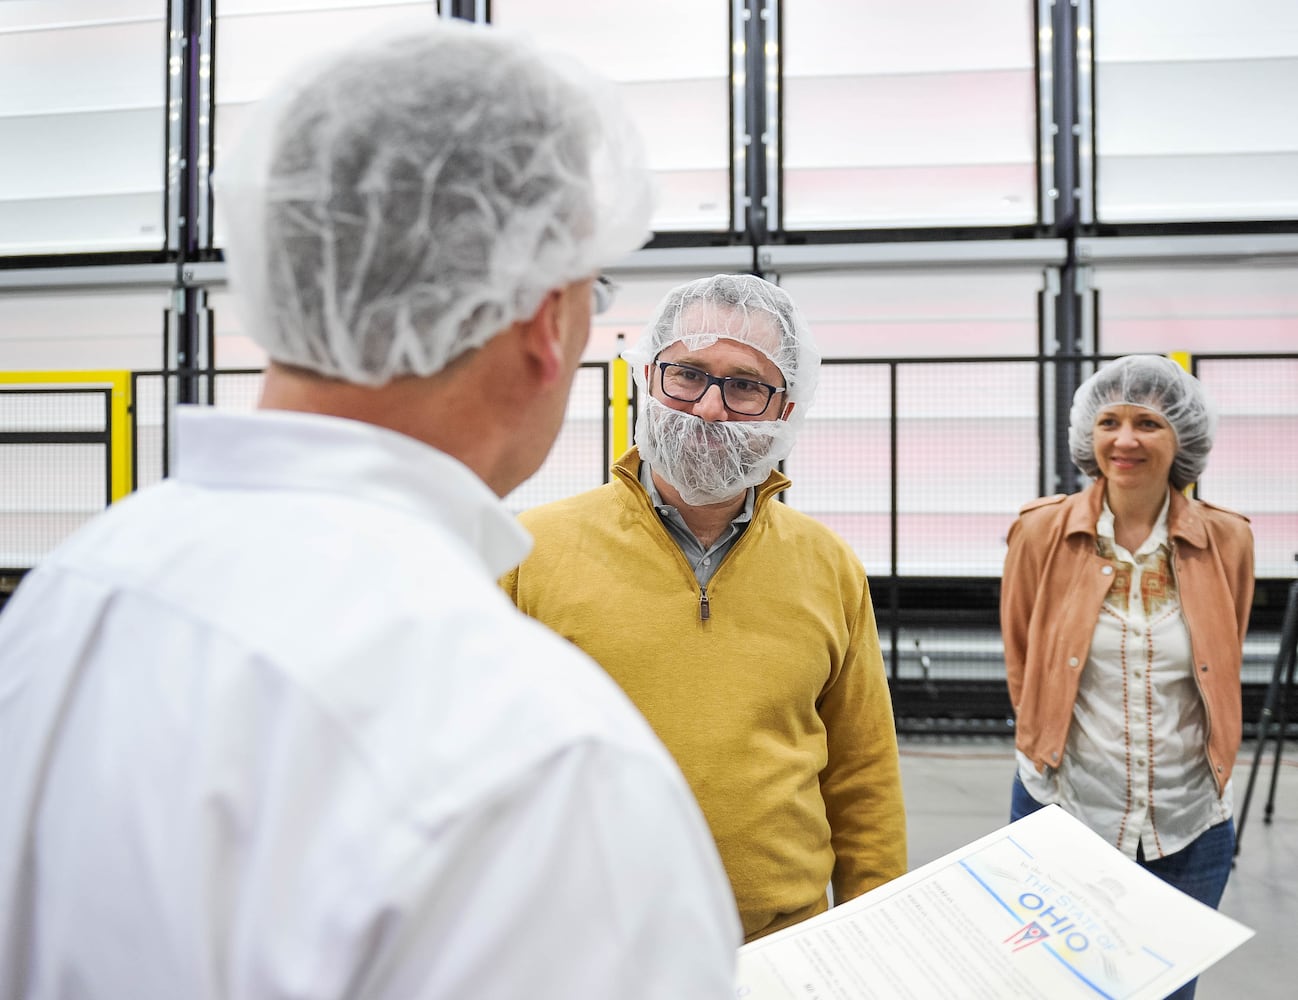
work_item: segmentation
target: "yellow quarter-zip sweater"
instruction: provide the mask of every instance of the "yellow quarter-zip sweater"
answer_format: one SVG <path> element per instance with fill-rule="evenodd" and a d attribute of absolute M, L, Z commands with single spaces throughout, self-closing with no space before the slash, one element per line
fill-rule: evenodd
<path fill-rule="evenodd" d="M 520 519 L 536 540 L 532 554 L 501 582 L 521 609 L 571 640 L 601 664 L 624 689 L 672 752 L 703 810 L 730 878 L 748 941 L 825 910 L 827 884 L 841 903 L 905 872 L 905 820 L 894 723 L 864 568 L 844 541 L 820 523 L 774 499 L 790 482 L 777 471 L 758 489 L 752 522 L 719 566 L 706 588 L 706 601 L 689 563 L 663 526 L 638 478 L 640 458 L 634 448 L 616 463 L 611 484 L 526 512 Z"/>

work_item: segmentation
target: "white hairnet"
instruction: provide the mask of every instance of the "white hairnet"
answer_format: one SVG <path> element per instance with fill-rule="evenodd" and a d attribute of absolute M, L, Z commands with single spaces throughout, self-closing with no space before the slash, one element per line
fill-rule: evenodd
<path fill-rule="evenodd" d="M 1070 412 L 1069 443 L 1072 461 L 1084 472 L 1093 477 L 1100 475 L 1094 452 L 1093 432 L 1096 415 L 1103 407 L 1116 404 L 1136 405 L 1156 412 L 1167 420 L 1176 435 L 1178 448 L 1170 473 L 1171 484 L 1178 489 L 1183 489 L 1198 480 L 1206 464 L 1216 431 L 1217 415 L 1200 382 L 1170 358 L 1158 355 L 1131 355 L 1116 360 L 1100 368 L 1076 390 Z"/>
<path fill-rule="evenodd" d="M 791 420 L 803 418 L 814 397 L 821 359 L 804 319 L 789 295 L 780 287 L 755 276 L 744 274 L 720 274 L 679 285 L 667 293 L 637 344 L 622 353 L 631 366 L 642 393 L 647 393 L 644 370 L 664 348 L 679 341 L 692 349 L 705 348 L 720 339 L 729 339 L 751 346 L 771 360 L 783 374 L 787 389 L 786 400 L 798 403 Z"/>
<path fill-rule="evenodd" d="M 227 230 L 226 254 L 247 329 L 273 359 L 350 381 L 376 385 L 401 375 L 430 375 L 518 320 L 531 317 L 549 291 L 590 275 L 646 240 L 652 199 L 641 144 L 611 86 L 573 63 L 488 27 L 435 19 L 372 37 L 297 73 L 287 89 L 259 103 L 237 151 L 219 165 L 213 182 Z"/>
<path fill-rule="evenodd" d="M 789 455 L 795 436 L 787 421 L 708 421 L 689 412 L 676 410 L 646 395 L 643 411 L 636 425 L 635 439 L 642 458 L 675 488 L 685 503 L 695 506 L 717 503 L 733 498 L 746 489 L 764 482 L 781 459 Z"/>
<path fill-rule="evenodd" d="M 633 370 L 642 400 L 635 438 L 642 457 L 680 493 L 684 502 L 694 505 L 719 502 L 761 483 L 790 452 L 814 395 L 821 359 L 802 316 L 785 290 L 756 276 L 721 274 L 680 285 L 668 292 L 638 343 L 623 354 Z M 771 360 L 782 373 L 788 393 L 775 397 L 771 411 L 778 413 L 786 402 L 797 403 L 787 420 L 708 422 L 690 413 L 673 409 L 652 398 L 645 370 L 665 348 L 679 341 L 691 349 L 703 349 L 724 338 L 750 346 Z"/>

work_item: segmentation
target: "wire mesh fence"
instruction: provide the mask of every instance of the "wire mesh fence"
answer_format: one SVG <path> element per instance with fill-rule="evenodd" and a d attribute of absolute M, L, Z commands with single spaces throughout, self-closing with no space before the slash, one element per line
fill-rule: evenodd
<path fill-rule="evenodd" d="M 781 499 L 827 524 L 852 546 L 867 569 L 898 715 L 917 724 L 1004 726 L 1009 715 L 998 621 L 999 578 L 1007 534 L 1020 506 L 1044 493 L 1073 491 L 1081 478 L 1068 460 L 1054 387 L 1074 385 L 1107 359 L 1095 356 L 834 359 L 825 361 L 819 392 L 785 470 L 794 483 Z M 1245 690 L 1260 691 L 1270 674 L 1279 639 L 1278 586 L 1298 576 L 1298 354 L 1203 354 L 1193 358 L 1193 368 L 1221 413 L 1216 442 L 1196 496 L 1244 513 L 1253 523 L 1259 586 L 1244 662 Z M 63 390 L 60 396 L 8 391 L 0 399 L 0 547 L 12 569 L 28 566 L 106 503 L 108 412 L 101 393 Z M 515 512 L 605 483 L 611 459 L 609 369 L 604 363 L 586 363 L 577 373 L 560 437 L 537 474 L 504 499 Z M 134 373 L 133 450 L 137 489 L 166 477 L 178 373 Z M 201 372 L 208 405 L 241 411 L 255 408 L 263 374 L 256 369 Z"/>

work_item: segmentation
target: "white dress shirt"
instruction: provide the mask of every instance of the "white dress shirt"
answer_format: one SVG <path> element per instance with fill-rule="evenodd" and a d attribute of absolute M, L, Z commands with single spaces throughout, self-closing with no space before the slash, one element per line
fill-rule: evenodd
<path fill-rule="evenodd" d="M 1099 552 L 1112 561 L 1114 582 L 1103 603 L 1078 689 L 1064 757 L 1059 768 L 1040 774 L 1020 756 L 1020 775 L 1029 793 L 1040 802 L 1057 802 L 1129 857 L 1136 858 L 1139 846 L 1145 858 L 1155 859 L 1180 851 L 1210 827 L 1231 817 L 1231 785 L 1220 799 L 1205 757 L 1206 719 L 1195 680 L 1189 635 L 1181 610 L 1167 533 L 1167 501 L 1149 537 L 1132 554 L 1115 540 L 1113 515 L 1106 500 L 1096 527 Z"/>
<path fill-rule="evenodd" d="M 705 823 L 672 760 L 607 674 L 571 646 L 515 611 L 495 580 L 525 554 L 530 541 L 492 493 L 460 463 L 410 438 L 362 423 L 295 413 L 230 414 L 182 411 L 175 477 L 118 503 L 29 573 L 0 618 L 0 993 L 6 1000 L 272 998 L 528 998 L 728 998 L 740 934 L 732 897 Z"/>

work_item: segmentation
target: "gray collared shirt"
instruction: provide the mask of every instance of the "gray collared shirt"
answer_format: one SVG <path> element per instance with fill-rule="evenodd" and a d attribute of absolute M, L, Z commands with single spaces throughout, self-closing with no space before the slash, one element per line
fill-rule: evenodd
<path fill-rule="evenodd" d="M 744 506 L 711 547 L 705 549 L 686 524 L 678 509 L 664 502 L 653 480 L 649 463 L 642 460 L 640 471 L 640 480 L 668 533 L 677 543 L 691 566 L 700 585 L 706 587 L 717 567 L 751 521 L 755 503 L 755 489 L 750 487 L 746 490 Z"/>

